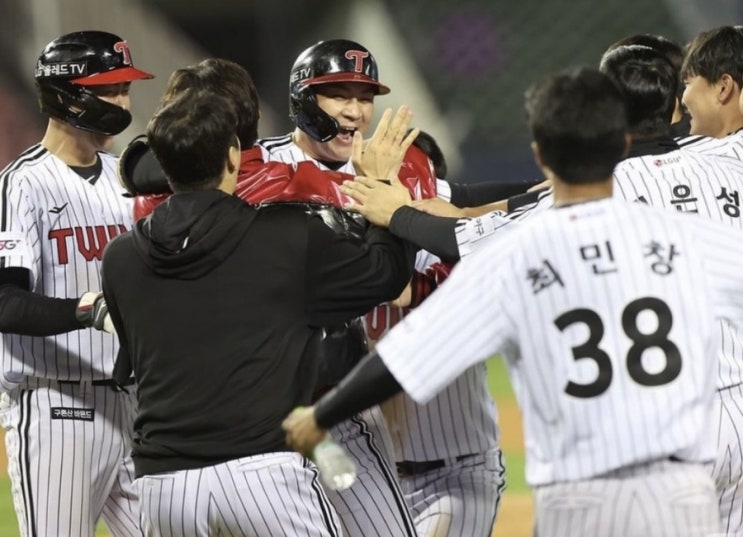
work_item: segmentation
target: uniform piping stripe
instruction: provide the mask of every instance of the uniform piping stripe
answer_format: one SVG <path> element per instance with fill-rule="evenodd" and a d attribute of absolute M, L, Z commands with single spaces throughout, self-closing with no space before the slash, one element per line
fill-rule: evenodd
<path fill-rule="evenodd" d="M 389 487 L 392 492 L 396 504 L 400 512 L 407 531 L 408 537 L 416 537 L 417 535 L 413 521 L 406 502 L 396 482 L 396 475 L 393 474 L 386 460 L 372 440 L 373 435 L 369 430 L 366 422 L 362 419 L 358 417 L 354 417 L 350 421 L 358 425 L 362 435 L 366 438 L 367 445 L 370 452 L 376 457 L 378 464 Z"/>
<path fill-rule="evenodd" d="M 290 145 L 293 143 L 292 140 L 291 135 L 286 135 L 284 136 L 264 139 L 260 145 L 265 148 L 269 152 L 277 148 L 284 146 Z"/>
<path fill-rule="evenodd" d="M 19 432 L 21 430 L 18 455 L 21 474 L 21 483 L 23 499 L 25 506 L 25 512 L 28 535 L 31 537 L 37 537 L 33 499 L 31 489 L 31 462 L 29 444 L 29 433 L 31 418 L 31 400 L 33 392 L 32 390 L 22 391 L 20 395 L 22 402 L 20 406 L 21 411 L 20 415 Z"/>
<path fill-rule="evenodd" d="M 338 521 L 334 525 L 332 512 L 329 508 L 329 502 L 325 496 L 318 482 L 319 473 L 317 469 L 310 466 L 309 461 L 305 458 L 303 462 L 304 467 L 312 471 L 314 475 L 311 486 L 313 491 L 317 496 L 318 501 L 326 527 L 331 536 L 338 537 L 338 534 L 335 530 L 336 524 L 340 525 Z"/>
<path fill-rule="evenodd" d="M 26 164 L 40 159 L 47 151 L 43 146 L 38 145 L 27 150 L 5 168 L 0 176 L 0 181 L 2 181 L 2 204 L 0 209 L 3 213 L 0 217 L 0 231 L 7 231 L 8 210 L 9 206 L 7 198 L 8 180 L 10 175 L 21 167 Z"/>

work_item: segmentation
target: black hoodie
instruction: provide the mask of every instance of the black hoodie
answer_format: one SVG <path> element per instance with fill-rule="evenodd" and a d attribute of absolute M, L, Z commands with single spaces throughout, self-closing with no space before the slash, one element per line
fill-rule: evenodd
<path fill-rule="evenodd" d="M 301 208 L 278 206 L 259 210 L 217 190 L 174 194 L 130 232 L 115 238 L 105 250 L 102 268 L 103 290 L 122 345 L 115 375 L 121 380 L 133 372 L 138 384 L 139 413 L 136 419 L 133 452 L 137 476 L 209 466 L 240 457 L 287 449 L 280 421 L 296 406 L 310 404 L 318 373 L 317 344 L 321 327 L 347 321 L 368 311 L 379 303 L 397 297 L 411 277 L 415 249 L 381 229 L 371 226 L 364 242 L 338 236 L 317 217 L 306 215 Z"/>

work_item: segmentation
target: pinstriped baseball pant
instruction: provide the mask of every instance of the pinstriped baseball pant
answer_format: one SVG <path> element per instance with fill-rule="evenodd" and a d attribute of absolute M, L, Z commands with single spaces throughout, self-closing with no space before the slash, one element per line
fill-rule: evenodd
<path fill-rule="evenodd" d="M 485 453 L 475 454 L 462 459 L 448 461 L 445 467 L 418 474 L 400 478 L 401 484 L 415 521 L 417 532 L 420 537 L 490 537 L 496 518 L 501 495 L 505 489 L 505 470 L 500 449 L 495 448 Z"/>
<path fill-rule="evenodd" d="M 349 537 L 416 537 L 415 525 L 400 487 L 396 472 L 391 463 L 393 459 L 391 441 L 384 417 L 379 407 L 375 406 L 350 419 L 334 427 L 330 431 L 334 438 L 345 448 L 357 467 L 357 479 L 353 486 L 343 491 L 327 491 L 328 497 L 338 512 L 345 534 Z"/>
<path fill-rule="evenodd" d="M 246 457 L 208 467 L 144 476 L 135 481 L 139 493 L 143 527 L 146 537 L 207 537 L 220 535 L 236 537 L 342 537 L 336 514 L 319 483 L 317 469 L 310 461 L 293 452 L 277 452 Z"/>
<path fill-rule="evenodd" d="M 713 481 L 704 465 L 672 461 L 668 460 L 619 470 L 593 479 L 536 487 L 534 491 L 535 521 L 535 537 L 716 537 L 720 535 L 719 510 Z"/>
<path fill-rule="evenodd" d="M 712 475 L 715 481 L 719 498 L 722 529 L 727 537 L 743 537 L 743 384 L 717 391 L 716 408 L 717 457 L 712 468 Z"/>
<path fill-rule="evenodd" d="M 114 537 L 141 537 L 137 496 L 133 485 L 134 469 L 130 456 L 131 432 L 136 406 L 136 395 L 115 391 L 106 386 L 94 386 L 87 382 L 65 385 L 39 378 L 34 389 L 19 388 L 3 395 L 1 417 L 5 429 L 9 472 L 15 509 L 22 537 L 93 537 L 97 520 L 102 517 Z"/>

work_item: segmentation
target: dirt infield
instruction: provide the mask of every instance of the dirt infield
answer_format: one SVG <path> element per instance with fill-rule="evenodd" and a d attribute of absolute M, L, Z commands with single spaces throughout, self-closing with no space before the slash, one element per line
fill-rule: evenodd
<path fill-rule="evenodd" d="M 493 537 L 530 537 L 532 533 L 532 521 L 533 509 L 531 495 L 528 491 L 514 491 L 508 488 L 503 497 L 499 512 L 498 519 L 494 528 Z M 502 433 L 501 440 L 501 446 L 505 453 L 523 452 L 523 432 L 521 416 L 518 406 L 513 398 L 498 398 L 497 402 L 499 414 L 499 421 Z"/>

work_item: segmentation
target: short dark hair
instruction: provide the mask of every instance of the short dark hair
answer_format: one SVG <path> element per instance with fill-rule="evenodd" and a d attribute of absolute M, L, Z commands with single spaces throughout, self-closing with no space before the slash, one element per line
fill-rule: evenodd
<path fill-rule="evenodd" d="M 678 86 L 676 94 L 678 99 L 681 99 L 684 87 L 681 81 L 681 70 L 684 58 L 684 48 L 677 42 L 663 36 L 655 34 L 646 34 L 636 34 L 628 36 L 615 42 L 607 48 L 604 55 L 622 46 L 637 45 L 649 47 L 662 53 L 672 65 L 675 71 L 675 75 L 678 80 Z"/>
<path fill-rule="evenodd" d="M 232 100 L 236 110 L 238 119 L 237 134 L 242 147 L 246 149 L 251 147 L 256 143 L 258 136 L 259 106 L 258 92 L 248 71 L 240 65 L 232 61 L 219 58 L 209 58 L 193 65 L 178 69 L 171 76 L 162 99 L 163 103 L 187 89 L 205 90 Z"/>
<path fill-rule="evenodd" d="M 637 138 L 646 138 L 664 135 L 670 136 L 670 125 L 675 107 L 679 82 L 678 75 L 670 61 L 658 50 L 639 45 L 619 46 L 603 55 L 599 70 L 612 78 L 623 92 L 626 100 L 630 133 Z"/>
<path fill-rule="evenodd" d="M 434 167 L 434 171 L 437 178 L 445 179 L 448 172 L 447 162 L 443 153 L 440 147 L 433 136 L 421 129 L 419 133 L 413 141 L 412 145 L 417 147 L 429 157 Z"/>
<path fill-rule="evenodd" d="M 576 184 L 598 182 L 611 176 L 616 165 L 624 157 L 628 127 L 626 107 L 623 95 L 617 86 L 610 78 L 594 68 L 580 67 L 560 72 L 532 86 L 527 90 L 525 100 L 529 126 L 534 140 L 539 146 L 542 162 L 556 173 L 563 181 Z"/>
<path fill-rule="evenodd" d="M 606 49 L 605 54 L 620 47 L 634 45 L 646 46 L 661 52 L 671 63 L 677 71 L 680 71 L 684 57 L 684 51 L 682 46 L 678 43 L 661 35 L 647 34 L 636 34 L 625 37 L 615 42 Z"/>
<path fill-rule="evenodd" d="M 682 80 L 698 75 L 712 83 L 719 81 L 724 74 L 729 74 L 739 86 L 743 85 L 743 26 L 722 26 L 696 35 L 688 45 L 686 54 L 681 71 Z"/>
<path fill-rule="evenodd" d="M 147 129 L 147 139 L 155 156 L 169 180 L 174 191 L 215 189 L 220 183 L 227 161 L 230 147 L 238 147 L 238 140 L 236 135 L 237 115 L 233 101 L 205 90 L 192 90 L 188 89 L 161 105 L 149 122 Z"/>

